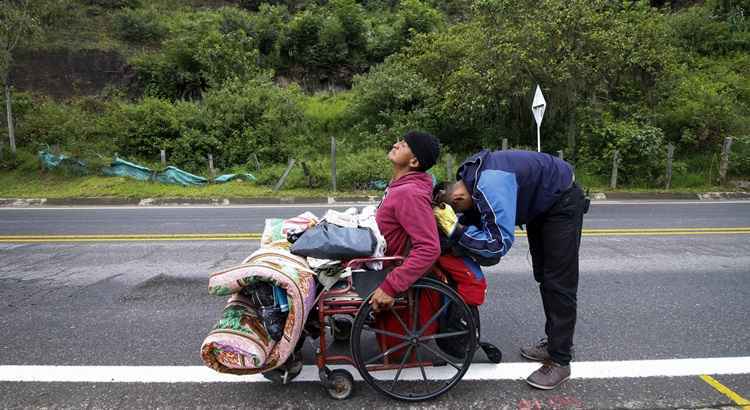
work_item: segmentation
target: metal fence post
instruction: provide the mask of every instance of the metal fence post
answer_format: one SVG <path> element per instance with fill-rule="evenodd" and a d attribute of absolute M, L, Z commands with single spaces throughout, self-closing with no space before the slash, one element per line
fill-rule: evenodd
<path fill-rule="evenodd" d="M 618 171 L 619 161 L 620 163 L 619 151 L 615 150 L 613 154 L 613 165 L 610 184 L 610 188 L 612 189 L 616 189 L 617 183 Z"/>
<path fill-rule="evenodd" d="M 723 186 L 726 183 L 727 173 L 729 166 L 729 159 L 731 151 L 732 137 L 726 137 L 722 146 L 721 158 L 720 162 L 719 171 L 719 176 L 720 182 Z"/>
<path fill-rule="evenodd" d="M 275 192 L 279 190 L 283 185 L 291 170 L 295 163 L 295 159 L 291 158 L 290 158 L 286 169 L 276 184 L 273 190 Z"/>
<path fill-rule="evenodd" d="M 209 172 L 212 178 L 215 177 L 215 173 L 212 154 L 208 154 L 209 170 Z"/>
<path fill-rule="evenodd" d="M 667 159 L 666 180 L 665 189 L 669 190 L 671 186 L 672 172 L 672 165 L 674 150 L 675 149 L 674 145 L 670 143 L 667 147 Z"/>
<path fill-rule="evenodd" d="M 337 191 L 337 180 L 336 157 L 336 144 L 335 137 L 331 136 L 331 171 L 332 191 L 335 192 Z"/>
<path fill-rule="evenodd" d="M 563 160 L 564 160 L 564 154 L 563 150 L 558 150 L 557 153 L 558 153 L 558 157 Z"/>
<path fill-rule="evenodd" d="M 164 149 L 163 148 L 160 152 L 160 156 L 161 162 L 162 167 L 166 167 L 166 154 Z"/>
<path fill-rule="evenodd" d="M 502 150 L 507 150 L 508 148 L 508 140 L 507 138 L 503 138 L 502 141 Z"/>
<path fill-rule="evenodd" d="M 252 158 L 255 165 L 256 171 L 259 171 L 260 169 L 260 164 L 257 156 L 254 152 L 252 155 Z"/>
<path fill-rule="evenodd" d="M 449 154 L 446 157 L 446 174 L 447 172 L 446 180 L 449 182 L 454 182 L 455 180 L 455 174 L 453 170 L 454 164 L 454 160 L 453 155 Z"/>

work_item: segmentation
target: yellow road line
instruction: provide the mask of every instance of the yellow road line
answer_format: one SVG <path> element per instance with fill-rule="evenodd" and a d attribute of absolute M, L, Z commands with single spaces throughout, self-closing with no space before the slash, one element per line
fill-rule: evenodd
<path fill-rule="evenodd" d="M 600 228 L 584 229 L 583 232 L 664 232 L 662 231 L 679 232 L 706 231 L 708 232 L 715 231 L 737 230 L 750 231 L 750 227 L 721 227 L 717 228 L 709 227 L 702 227 L 698 228 Z"/>
<path fill-rule="evenodd" d="M 111 242 L 116 241 L 120 242 L 127 241 L 211 241 L 258 240 L 262 237 L 260 233 L 214 233 L 212 234 L 103 234 L 79 235 L 0 235 L 0 243 L 32 243 L 55 242 Z M 723 235 L 750 234 L 750 227 L 709 228 L 635 228 L 583 229 L 582 236 L 672 236 L 699 235 Z M 514 233 L 519 237 L 524 237 L 526 232 L 518 230 Z"/>
<path fill-rule="evenodd" d="M 225 233 L 214 233 L 212 234 L 132 234 L 108 234 L 74 235 L 18 235 L 0 236 L 0 238 L 29 239 L 65 238 L 82 238 L 86 239 L 91 238 L 95 239 L 100 238 L 140 239 L 145 238 L 196 238 L 200 239 L 205 238 L 214 238 L 218 237 L 227 238 L 260 238 L 262 234 L 256 233 L 237 234 Z"/>
<path fill-rule="evenodd" d="M 716 390 L 723 394 L 732 400 L 738 405 L 742 407 L 743 410 L 750 410 L 750 401 L 744 398 L 722 384 L 712 377 L 707 375 L 701 375 L 700 378 L 710 385 Z"/>
<path fill-rule="evenodd" d="M 201 238 L 197 239 L 179 238 L 152 238 L 130 239 L 112 238 L 108 239 L 104 238 L 83 238 L 79 239 L 0 239 L 0 243 L 64 243 L 91 242 L 130 242 L 153 241 L 238 241 L 242 240 L 247 241 L 256 241 L 260 238 Z"/>

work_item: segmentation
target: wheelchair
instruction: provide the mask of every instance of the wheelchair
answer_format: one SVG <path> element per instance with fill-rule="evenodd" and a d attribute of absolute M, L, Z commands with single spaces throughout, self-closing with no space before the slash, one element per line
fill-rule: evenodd
<path fill-rule="evenodd" d="M 306 327 L 317 327 L 318 339 L 316 359 L 320 380 L 331 397 L 340 400 L 349 398 L 354 390 L 354 378 L 350 371 L 339 365 L 353 365 L 365 383 L 377 392 L 394 399 L 406 401 L 418 401 L 436 398 L 457 385 L 467 372 L 480 342 L 478 311 L 465 303 L 459 294 L 450 286 L 447 278 L 437 267 L 417 281 L 405 292 L 396 296 L 394 305 L 387 311 L 374 312 L 369 302 L 374 292 L 391 268 L 404 262 L 402 257 L 352 259 L 344 265 L 352 269 L 352 275 L 339 281 L 329 290 L 320 293 L 314 309 L 310 314 Z M 326 327 L 331 329 L 331 337 L 341 342 L 348 342 L 350 352 L 335 352 L 329 348 Z M 385 270 L 371 271 L 364 269 L 367 262 L 382 262 Z M 496 349 L 495 363 L 500 361 L 500 351 Z M 445 324 L 450 321 L 447 332 Z"/>

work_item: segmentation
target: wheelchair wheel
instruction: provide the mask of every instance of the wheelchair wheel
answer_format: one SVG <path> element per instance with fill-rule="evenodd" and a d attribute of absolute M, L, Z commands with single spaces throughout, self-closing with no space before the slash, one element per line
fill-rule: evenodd
<path fill-rule="evenodd" d="M 396 302 L 390 310 L 376 314 L 371 308 L 368 297 L 362 305 L 355 319 L 351 334 L 351 350 L 354 363 L 366 383 L 379 392 L 396 399 L 410 401 L 418 401 L 434 398 L 448 391 L 460 381 L 470 366 L 477 344 L 475 322 L 468 307 L 453 289 L 435 279 L 423 278 L 418 281 L 404 294 L 397 297 Z M 438 329 L 441 319 L 445 320 L 449 311 L 451 320 L 459 320 L 463 325 L 462 330 L 443 332 Z M 437 340 L 451 341 L 460 348 L 450 353 L 438 347 Z"/>

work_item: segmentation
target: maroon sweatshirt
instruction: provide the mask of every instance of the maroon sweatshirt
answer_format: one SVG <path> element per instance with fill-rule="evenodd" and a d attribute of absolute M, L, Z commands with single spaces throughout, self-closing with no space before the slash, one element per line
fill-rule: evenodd
<path fill-rule="evenodd" d="M 431 207 L 432 177 L 424 172 L 411 172 L 391 182 L 376 213 L 376 220 L 379 228 L 387 243 L 386 256 L 401 256 L 406 254 L 409 243 L 411 247 L 403 264 L 389 273 L 380 288 L 391 297 L 406 290 L 429 270 L 440 255 L 440 246 L 436 221 Z"/>

